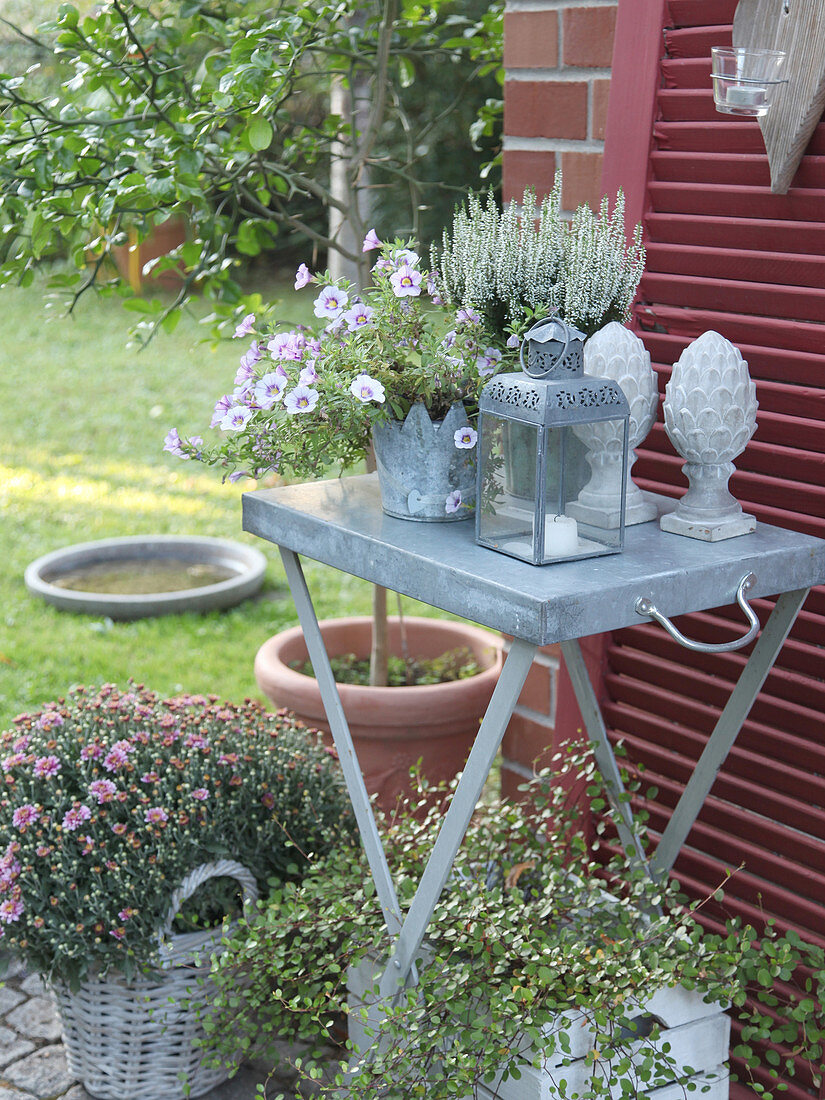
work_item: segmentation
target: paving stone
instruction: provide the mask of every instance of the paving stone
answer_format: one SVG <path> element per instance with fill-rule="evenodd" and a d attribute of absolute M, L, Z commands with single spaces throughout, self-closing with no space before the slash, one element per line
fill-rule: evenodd
<path fill-rule="evenodd" d="M 20 984 L 20 989 L 30 996 L 45 996 L 49 995 L 49 991 L 39 974 L 34 973 L 27 976 Z"/>
<path fill-rule="evenodd" d="M 8 986 L 5 986 L 0 989 L 0 1017 L 5 1016 L 5 1014 L 13 1009 L 25 999 L 25 995 L 14 989 Z"/>
<path fill-rule="evenodd" d="M 31 1100 L 32 1094 L 28 1092 L 10 1088 L 0 1084 L 0 1100 Z"/>
<path fill-rule="evenodd" d="M 72 1088 L 59 1099 L 61 1100 L 93 1100 L 93 1099 L 83 1086 L 78 1084 Z M 0 1100 L 4 1099 L 0 1096 Z"/>
<path fill-rule="evenodd" d="M 0 1069 L 24 1057 L 34 1050 L 34 1044 L 27 1039 L 19 1036 L 8 1028 L 0 1024 Z"/>
<path fill-rule="evenodd" d="M 40 1100 L 60 1096 L 76 1083 L 74 1078 L 69 1075 L 64 1051 L 62 1043 L 42 1048 L 3 1070 L 4 1078 L 13 1085 L 29 1091 Z"/>
<path fill-rule="evenodd" d="M 62 1034 L 60 1024 L 53 1001 L 51 997 L 35 996 L 6 1015 L 6 1022 L 22 1035 L 49 1041 L 55 1041 L 60 1039 Z"/>
<path fill-rule="evenodd" d="M 26 968 L 24 962 L 17 956 L 0 952 L 0 970 L 4 961 L 7 965 L 3 976 L 5 979 L 21 977 L 26 974 Z"/>

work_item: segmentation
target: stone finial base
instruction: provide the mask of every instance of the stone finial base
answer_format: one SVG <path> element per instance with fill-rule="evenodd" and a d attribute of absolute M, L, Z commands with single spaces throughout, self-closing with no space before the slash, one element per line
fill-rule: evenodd
<path fill-rule="evenodd" d="M 704 541 L 715 542 L 751 533 L 755 530 L 757 521 L 753 515 L 742 512 L 729 517 L 719 518 L 706 522 L 696 519 L 689 519 L 679 515 L 678 510 L 662 515 L 660 522 L 661 530 Z"/>

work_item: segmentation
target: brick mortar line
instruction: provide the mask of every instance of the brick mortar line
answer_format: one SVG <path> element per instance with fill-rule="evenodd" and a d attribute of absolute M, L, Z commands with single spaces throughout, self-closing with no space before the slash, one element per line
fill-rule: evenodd
<path fill-rule="evenodd" d="M 604 141 L 590 138 L 582 139 L 569 139 L 546 137 L 530 137 L 514 135 L 504 135 L 503 140 L 503 152 L 517 151 L 522 152 L 571 152 L 604 153 Z"/>
<path fill-rule="evenodd" d="M 534 12 L 576 10 L 591 8 L 616 8 L 619 0 L 508 0 L 505 6 L 505 13 L 516 12 Z"/>
<path fill-rule="evenodd" d="M 539 68 L 506 68 L 505 73 L 505 80 L 517 83 L 528 82 L 549 84 L 553 83 L 588 82 L 610 79 L 612 69 L 603 67 L 565 66 L 567 67 Z"/>

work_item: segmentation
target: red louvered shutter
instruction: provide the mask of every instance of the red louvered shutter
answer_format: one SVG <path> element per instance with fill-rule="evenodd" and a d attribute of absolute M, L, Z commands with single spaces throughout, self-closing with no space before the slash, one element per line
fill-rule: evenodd
<path fill-rule="evenodd" d="M 771 194 L 767 159 L 758 123 L 715 113 L 709 73 L 711 45 L 730 45 L 735 0 L 620 0 L 605 162 L 604 190 L 626 189 L 630 215 L 643 221 L 648 259 L 632 324 L 650 350 L 662 391 L 684 346 L 710 328 L 735 342 L 748 361 L 759 399 L 758 430 L 737 465 L 731 488 L 746 510 L 765 522 L 825 537 L 825 123 L 819 124 L 788 195 Z M 726 869 L 745 865 L 728 884 L 724 906 L 706 909 L 709 925 L 726 913 L 740 915 L 758 926 L 767 915 L 822 944 L 825 935 L 825 589 L 812 592 L 707 801 L 675 867 L 676 876 L 691 895 L 705 897 L 721 883 Z M 654 625 L 642 625 L 610 636 L 604 685 L 604 716 L 614 738 L 625 741 L 631 760 L 645 765 L 647 781 L 659 789 L 648 807 L 655 831 L 662 831 L 746 658 L 746 652 L 703 657 L 681 648 Z M 633 475 L 643 488 L 679 496 L 687 486 L 660 419 L 639 454 Z M 728 639 L 741 629 L 741 611 L 728 608 L 679 619 L 680 629 L 703 640 Z M 799 1060 L 797 1076 L 786 1078 L 788 1100 L 808 1100 L 815 1094 L 810 1071 Z M 773 604 L 759 600 L 755 606 L 763 624 Z M 753 1093 L 735 1084 L 731 1095 L 741 1099 Z"/>

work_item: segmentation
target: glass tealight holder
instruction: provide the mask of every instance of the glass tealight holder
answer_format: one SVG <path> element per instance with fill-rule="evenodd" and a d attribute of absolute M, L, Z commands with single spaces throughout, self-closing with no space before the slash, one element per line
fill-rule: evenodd
<path fill-rule="evenodd" d="M 785 51 L 737 47 L 713 47 L 711 51 L 714 100 L 717 112 L 752 117 L 764 116 L 769 110 L 778 87 L 787 81 L 780 76 L 786 55 Z"/>

